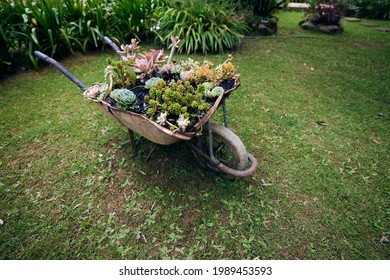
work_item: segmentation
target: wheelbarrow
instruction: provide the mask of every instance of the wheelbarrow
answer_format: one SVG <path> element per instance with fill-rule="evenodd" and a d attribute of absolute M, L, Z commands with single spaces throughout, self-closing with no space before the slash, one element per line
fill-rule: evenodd
<path fill-rule="evenodd" d="M 228 95 L 240 85 L 239 79 L 237 79 L 233 88 L 221 94 L 207 113 L 198 122 L 194 127 L 196 130 L 203 129 L 203 133 L 200 135 L 194 132 L 186 132 L 172 131 L 158 124 L 144 115 L 114 107 L 106 101 L 87 98 L 97 104 L 108 117 L 127 127 L 133 156 L 135 153 L 137 144 L 134 137 L 134 132 L 156 144 L 165 145 L 170 145 L 182 141 L 191 149 L 196 160 L 204 167 L 228 178 L 237 178 L 250 176 L 256 172 L 258 163 L 254 156 L 246 152 L 246 148 L 238 136 L 231 131 L 228 127 L 227 121 L 225 100 Z M 88 88 L 85 84 L 80 81 L 57 61 L 38 51 L 34 51 L 34 55 L 40 59 L 52 65 L 85 92 Z M 224 126 L 210 121 L 211 117 L 220 106 L 223 110 Z M 104 41 L 109 44 L 116 52 L 120 49 L 106 36 Z"/>

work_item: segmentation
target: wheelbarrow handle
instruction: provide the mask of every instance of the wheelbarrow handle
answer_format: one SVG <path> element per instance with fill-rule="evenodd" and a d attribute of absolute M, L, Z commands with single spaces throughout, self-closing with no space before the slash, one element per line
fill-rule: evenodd
<path fill-rule="evenodd" d="M 84 91 L 87 89 L 87 86 L 84 84 L 79 80 L 57 61 L 42 53 L 38 51 L 34 51 L 34 55 L 40 59 L 52 65 L 58 70 L 62 73 L 75 84 Z"/>
<path fill-rule="evenodd" d="M 109 37 L 105 36 L 103 37 L 105 38 L 103 38 L 105 42 L 106 43 L 112 48 L 121 59 L 123 59 L 123 55 L 120 53 L 120 49 L 119 48 Z"/>

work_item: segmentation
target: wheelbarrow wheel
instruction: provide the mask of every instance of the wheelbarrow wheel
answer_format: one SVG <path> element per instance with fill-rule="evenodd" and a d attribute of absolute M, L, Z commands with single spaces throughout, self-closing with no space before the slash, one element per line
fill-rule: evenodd
<path fill-rule="evenodd" d="M 234 170 L 244 170 L 248 163 L 248 156 L 244 145 L 238 136 L 229 129 L 221 125 L 217 124 L 211 123 L 214 156 L 223 164 Z M 215 172 L 220 173 L 222 176 L 231 179 L 236 177 L 223 172 L 207 159 L 200 155 L 195 151 L 193 151 L 196 159 L 201 166 Z M 209 139 L 206 130 L 203 135 L 194 139 L 196 145 L 203 150 L 206 154 L 209 154 Z"/>

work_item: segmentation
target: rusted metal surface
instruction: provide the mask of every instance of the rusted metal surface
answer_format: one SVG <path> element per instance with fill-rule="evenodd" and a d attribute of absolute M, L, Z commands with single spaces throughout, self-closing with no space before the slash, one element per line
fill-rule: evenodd
<path fill-rule="evenodd" d="M 126 111 L 116 108 L 111 107 L 108 103 L 104 102 L 96 102 L 106 115 L 113 119 L 117 121 L 131 130 L 135 132 L 149 140 L 155 143 L 163 145 L 169 145 L 177 142 L 183 140 L 189 141 L 195 134 L 194 132 L 182 133 L 172 131 L 166 128 L 159 125 L 145 116 L 130 111 Z"/>
<path fill-rule="evenodd" d="M 257 170 L 258 166 L 258 162 L 256 158 L 252 155 L 248 153 L 247 154 L 248 158 L 248 162 L 251 164 L 247 167 L 247 169 L 242 170 L 238 170 L 230 168 L 229 166 L 225 165 L 216 158 L 214 156 L 210 157 L 210 155 L 204 151 L 197 145 L 196 145 L 191 142 L 186 142 L 186 144 L 200 156 L 204 158 L 209 162 L 212 164 L 222 172 L 237 178 L 241 178 L 250 176 L 254 174 Z"/>

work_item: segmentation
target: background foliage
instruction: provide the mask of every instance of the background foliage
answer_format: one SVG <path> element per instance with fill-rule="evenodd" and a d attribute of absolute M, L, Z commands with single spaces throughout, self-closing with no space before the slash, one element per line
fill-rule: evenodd
<path fill-rule="evenodd" d="M 204 54 L 208 52 L 222 52 L 228 49 L 235 49 L 239 44 L 246 26 L 243 18 L 236 13 L 234 7 L 228 2 L 223 2 L 217 1 L 210 3 L 204 0 L 195 0 L 193 1 L 176 1 L 169 7 L 161 11 L 157 15 L 157 24 L 155 30 L 158 39 L 165 44 L 169 44 L 171 35 L 179 36 L 181 40 L 179 47 L 179 51 L 189 53 L 200 51 Z"/>
<path fill-rule="evenodd" d="M 274 14 L 281 1 L 275 0 L 194 0 L 190 1 L 170 0 L 62 0 L 0 0 L 0 77 L 7 73 L 13 72 L 21 67 L 37 67 L 37 60 L 32 54 L 34 50 L 39 50 L 57 58 L 65 56 L 76 51 L 86 52 L 92 49 L 101 48 L 104 34 L 110 36 L 118 43 L 126 41 L 131 37 L 137 37 L 142 39 L 149 38 L 157 34 L 157 38 L 162 44 L 167 44 L 171 34 L 182 35 L 180 50 L 188 53 L 195 52 L 221 52 L 231 49 L 235 49 L 240 43 L 243 34 L 257 26 L 264 24 L 262 20 Z M 361 17 L 388 19 L 390 12 L 390 0 L 339 0 L 345 7 L 355 7 L 349 13 Z M 273 30 L 277 30 L 276 21 L 271 21 Z M 309 3 L 317 3 L 313 0 Z"/>
<path fill-rule="evenodd" d="M 26 0 L 0 0 L 0 41 L 1 45 L 0 62 L 0 76 L 20 66 L 21 62 L 36 65 L 36 60 L 31 53 L 36 49 L 56 57 L 61 57 L 76 50 L 86 52 L 92 48 L 101 48 L 103 39 L 106 34 L 118 41 L 123 41 L 130 36 L 145 36 L 149 31 L 149 19 L 154 9 L 165 4 L 166 0 L 138 0 L 128 1 L 120 0 L 116 1 L 106 0 Z"/>
<path fill-rule="evenodd" d="M 351 11 L 355 16 L 362 17 L 382 19 L 389 19 L 390 17 L 390 1 L 388 0 L 349 0 L 347 4 L 352 5 L 356 8 Z"/>

